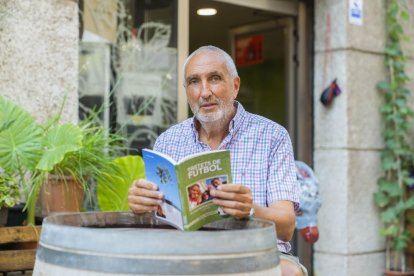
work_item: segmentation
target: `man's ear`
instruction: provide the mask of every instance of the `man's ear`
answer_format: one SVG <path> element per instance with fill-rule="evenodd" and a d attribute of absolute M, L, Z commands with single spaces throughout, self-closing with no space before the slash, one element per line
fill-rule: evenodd
<path fill-rule="evenodd" d="M 236 99 L 237 96 L 240 88 L 240 83 L 241 81 L 239 76 L 236 76 L 233 81 L 233 99 Z"/>

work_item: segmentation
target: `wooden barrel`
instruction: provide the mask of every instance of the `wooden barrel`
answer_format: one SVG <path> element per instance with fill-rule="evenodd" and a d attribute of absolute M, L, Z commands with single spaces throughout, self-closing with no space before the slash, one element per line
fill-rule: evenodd
<path fill-rule="evenodd" d="M 141 215 L 135 215 L 131 213 L 108 213 L 98 212 L 94 213 L 58 214 L 44 219 L 33 275 L 37 276 L 46 275 L 57 275 L 61 276 L 74 275 L 80 276 L 115 275 L 269 275 L 281 275 L 279 263 L 279 257 L 274 224 L 268 221 L 256 219 L 242 220 L 227 219 L 209 224 L 199 231 L 189 232 L 178 231 L 161 222 L 149 214 Z"/>

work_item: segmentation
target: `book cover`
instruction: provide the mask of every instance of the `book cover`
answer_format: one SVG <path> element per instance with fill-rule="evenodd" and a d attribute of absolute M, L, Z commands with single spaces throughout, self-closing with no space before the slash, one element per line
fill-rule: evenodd
<path fill-rule="evenodd" d="M 182 230 L 197 230 L 205 224 L 222 218 L 226 216 L 218 206 L 213 203 L 210 191 L 219 185 L 233 182 L 232 181 L 230 159 L 230 154 L 229 150 L 210 151 L 188 156 L 178 162 L 163 154 L 152 150 L 144 149 L 143 155 L 147 180 L 157 184 L 159 189 L 164 195 L 164 199 L 162 204 L 155 215 L 160 219 Z"/>

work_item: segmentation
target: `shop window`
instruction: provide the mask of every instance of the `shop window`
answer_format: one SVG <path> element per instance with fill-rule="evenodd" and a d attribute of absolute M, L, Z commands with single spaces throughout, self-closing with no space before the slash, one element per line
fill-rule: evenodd
<path fill-rule="evenodd" d="M 79 115 L 81 120 L 90 113 L 100 110 L 99 118 L 103 124 L 127 134 L 128 145 L 132 150 L 127 154 L 138 154 L 142 148 L 152 147 L 157 136 L 171 125 L 176 123 L 177 113 L 177 1 L 163 0 L 88 0 L 79 2 L 81 15 L 79 74 Z"/>

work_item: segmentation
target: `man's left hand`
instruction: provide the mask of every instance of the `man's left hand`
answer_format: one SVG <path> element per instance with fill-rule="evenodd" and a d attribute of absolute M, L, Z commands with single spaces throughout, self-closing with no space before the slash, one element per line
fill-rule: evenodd
<path fill-rule="evenodd" d="M 251 208 L 253 208 L 253 203 L 251 191 L 248 187 L 238 184 L 224 184 L 226 185 L 221 185 L 215 190 L 211 190 L 211 195 L 214 197 L 213 202 L 222 208 L 224 212 L 238 219 L 248 217 L 250 214 Z"/>

